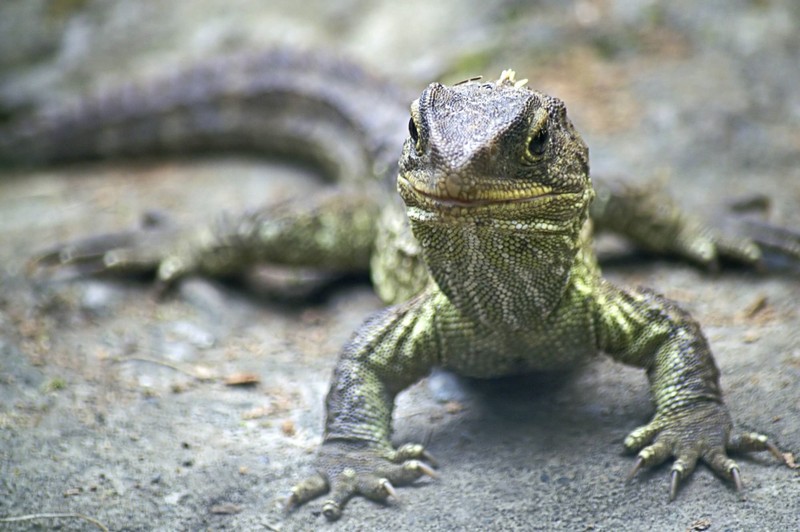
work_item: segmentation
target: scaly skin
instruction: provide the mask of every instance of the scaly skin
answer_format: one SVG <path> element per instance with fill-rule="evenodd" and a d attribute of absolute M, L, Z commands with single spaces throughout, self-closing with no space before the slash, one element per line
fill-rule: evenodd
<path fill-rule="evenodd" d="M 668 300 L 650 291 L 623 291 L 601 278 L 585 229 L 593 193 L 588 171 L 588 150 L 568 119 L 562 102 L 514 83 L 513 74 L 506 73 L 495 83 L 472 82 L 450 87 L 432 83 L 411 106 L 410 137 L 404 145 L 397 186 L 433 282 L 416 298 L 370 318 L 345 348 L 336 369 L 328 398 L 324 441 L 317 462 L 317 475 L 295 486 L 290 501 L 299 504 L 329 490 L 322 512 L 329 519 L 338 519 L 347 500 L 357 493 L 376 500 L 394 494 L 393 485 L 405 484 L 432 471 L 424 465 L 425 453 L 421 446 L 393 449 L 389 439 L 394 396 L 437 366 L 471 377 L 495 377 L 526 372 L 572 368 L 602 351 L 624 363 L 646 369 L 657 411 L 652 422 L 627 436 L 626 449 L 639 452 L 636 468 L 658 464 L 674 455 L 670 494 L 674 498 L 679 481 L 691 473 L 700 458 L 722 477 L 741 485 L 738 465 L 727 456 L 727 451 L 776 450 L 762 434 L 735 434 L 721 394 L 718 371 L 698 324 Z"/>
<path fill-rule="evenodd" d="M 390 162 L 407 116 L 397 90 L 351 65 L 320 55 L 280 51 L 225 63 L 191 70 L 157 90 L 122 92 L 123 96 L 89 100 L 73 112 L 63 112 L 48 121 L 0 132 L 0 157 L 40 161 L 221 148 L 276 151 L 311 159 L 345 186 L 336 191 L 229 218 L 199 230 L 165 227 L 101 236 L 62 245 L 36 259 L 35 266 L 77 266 L 79 273 L 155 269 L 160 283 L 171 283 L 188 273 L 231 274 L 257 261 L 348 270 L 370 268 L 377 293 L 393 306 L 368 319 L 344 348 L 328 395 L 324 441 L 316 461 L 316 474 L 293 487 L 289 505 L 298 505 L 330 491 L 322 509 L 327 519 L 337 519 L 352 495 L 384 500 L 423 474 L 434 475 L 431 458 L 420 445 L 391 446 L 390 439 L 394 396 L 438 366 L 472 377 L 491 377 L 578 367 L 600 352 L 647 371 L 656 411 L 653 421 L 625 438 L 625 448 L 639 454 L 632 474 L 673 457 L 670 497 L 700 460 L 740 488 L 739 467 L 725 453 L 769 450 L 782 459 L 776 447 L 760 434 L 735 432 L 720 392 L 719 373 L 698 324 L 674 304 L 650 291 L 621 289 L 602 279 L 591 246 L 591 222 L 623 233 L 653 250 L 677 253 L 707 266 L 723 255 L 754 265 L 761 253 L 750 240 L 719 238 L 658 193 L 611 184 L 594 190 L 589 175 L 588 150 L 567 117 L 563 102 L 518 84 L 510 71 L 491 84 L 472 80 L 453 87 L 432 83 L 411 106 L 411 119 L 398 170 Z M 381 187 L 380 181 L 395 182 L 406 208 Z M 179 98 L 184 85 L 193 89 L 190 101 Z"/>

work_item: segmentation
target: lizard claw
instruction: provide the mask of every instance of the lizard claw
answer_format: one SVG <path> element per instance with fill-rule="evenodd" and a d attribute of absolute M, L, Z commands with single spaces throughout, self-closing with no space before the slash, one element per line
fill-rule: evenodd
<path fill-rule="evenodd" d="M 738 467 L 731 467 L 730 472 L 736 491 L 740 493 L 743 491 L 743 486 L 740 475 Z"/>
<path fill-rule="evenodd" d="M 636 462 L 635 462 L 634 466 L 626 478 L 626 482 L 630 483 L 637 474 L 643 467 L 645 462 L 644 458 L 641 456 L 637 456 Z"/>
<path fill-rule="evenodd" d="M 785 465 L 789 465 L 786 457 L 780 450 L 776 445 L 769 441 L 766 441 L 765 444 L 768 451 L 778 460 Z"/>
<path fill-rule="evenodd" d="M 406 465 L 409 470 L 413 470 L 425 475 L 429 477 L 434 479 L 438 478 L 438 474 L 431 467 L 424 463 L 420 461 L 416 460 L 410 460 Z"/>
<path fill-rule="evenodd" d="M 768 252 L 771 259 L 779 259 L 775 264 L 780 264 L 780 258 L 787 264 L 784 266 L 792 266 L 796 267 L 800 261 L 800 231 L 773 225 L 765 222 L 749 219 L 744 224 L 744 233 L 756 243 L 759 247 Z"/>
<path fill-rule="evenodd" d="M 438 467 L 438 463 L 430 453 L 424 450 L 423 450 L 421 454 L 421 457 L 433 467 Z M 433 475 L 428 475 L 431 476 Z"/>
<path fill-rule="evenodd" d="M 681 478 L 681 473 L 677 470 L 673 469 L 671 475 L 670 486 L 669 501 L 671 502 L 675 500 Z"/>
<path fill-rule="evenodd" d="M 286 513 L 291 512 L 299 503 L 297 495 L 292 490 L 288 496 L 283 499 L 283 508 Z"/>
<path fill-rule="evenodd" d="M 389 480 L 384 478 L 385 479 L 381 479 L 379 483 L 382 488 L 387 492 L 388 496 L 398 499 L 397 493 Z"/>
<path fill-rule="evenodd" d="M 316 460 L 317 474 L 297 484 L 292 490 L 286 501 L 287 509 L 293 508 L 330 491 L 322 506 L 322 513 L 330 522 L 339 519 L 347 503 L 353 496 L 360 495 L 379 502 L 386 501 L 389 497 L 399 500 L 395 486 L 408 485 L 424 475 L 433 478 L 438 477 L 433 468 L 422 460 L 428 460 L 430 456 L 421 445 L 405 445 L 396 450 L 370 447 L 365 447 L 358 442 L 345 440 L 323 442 Z"/>
<path fill-rule="evenodd" d="M 727 452 L 745 452 L 768 451 L 783 463 L 787 462 L 780 450 L 763 435 L 758 433 L 731 433 L 730 417 L 722 404 L 696 405 L 690 413 L 677 417 L 657 416 L 651 423 L 635 430 L 625 439 L 625 446 L 630 451 L 638 451 L 636 462 L 626 480 L 630 481 L 642 468 L 656 466 L 674 455 L 675 460 L 671 469 L 669 493 L 670 502 L 676 498 L 682 482 L 693 472 L 698 461 L 702 460 L 719 476 L 732 482 L 737 492 L 742 493 L 743 485 L 738 464 L 727 456 Z"/>

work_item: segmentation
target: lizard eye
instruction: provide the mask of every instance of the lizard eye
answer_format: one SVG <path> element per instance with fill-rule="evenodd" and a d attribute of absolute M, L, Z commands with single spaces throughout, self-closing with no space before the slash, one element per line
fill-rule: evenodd
<path fill-rule="evenodd" d="M 419 142 L 419 136 L 417 128 L 413 117 L 409 119 L 408 128 L 411 140 L 416 144 Z"/>
<path fill-rule="evenodd" d="M 546 127 L 541 127 L 531 138 L 527 147 L 529 154 L 534 157 L 540 157 L 545 151 L 549 135 L 548 131 Z"/>

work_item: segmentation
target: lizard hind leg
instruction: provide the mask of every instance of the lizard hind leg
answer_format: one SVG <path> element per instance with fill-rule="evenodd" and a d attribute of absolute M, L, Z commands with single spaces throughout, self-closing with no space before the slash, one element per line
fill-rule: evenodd
<path fill-rule="evenodd" d="M 206 239 L 197 240 L 194 259 L 199 271 L 210 274 L 225 274 L 259 262 L 296 267 L 316 268 L 343 272 L 364 271 L 368 269 L 374 241 L 380 201 L 376 191 L 367 187 L 360 189 L 340 186 L 330 190 L 323 190 L 309 196 L 295 198 L 239 215 L 220 217 L 215 224 L 206 230 Z M 169 277 L 170 272 L 165 271 L 162 275 Z"/>
<path fill-rule="evenodd" d="M 163 290 L 191 273 L 218 277 L 242 274 L 259 262 L 345 273 L 367 270 L 374 243 L 380 198 L 366 188 L 356 191 L 342 186 L 303 197 L 299 197 L 242 214 L 218 216 L 214 222 L 195 226 L 180 226 L 169 223 L 146 223 L 135 229 L 100 235 L 90 235 L 56 245 L 33 258 L 28 265 L 29 274 L 35 276 L 82 276 L 102 274 L 126 275 L 155 272 L 158 284 Z"/>
<path fill-rule="evenodd" d="M 152 274 L 177 240 L 180 230 L 164 213 L 148 212 L 142 216 L 140 227 L 129 230 L 97 234 L 59 243 L 41 251 L 29 259 L 27 266 L 28 276 L 43 278 L 69 278 L 103 274 L 125 275 Z"/>
<path fill-rule="evenodd" d="M 222 250 L 231 252 L 246 262 L 264 262 L 281 265 L 344 271 L 367 271 L 375 237 L 377 221 L 380 210 L 380 198 L 369 186 L 360 188 L 339 186 L 329 190 L 321 190 L 311 195 L 292 199 L 238 216 L 221 218 L 213 230 L 215 251 Z"/>

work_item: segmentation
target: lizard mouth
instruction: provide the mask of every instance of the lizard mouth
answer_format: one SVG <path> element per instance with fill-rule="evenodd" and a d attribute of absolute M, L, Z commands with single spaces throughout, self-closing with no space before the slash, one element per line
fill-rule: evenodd
<path fill-rule="evenodd" d="M 398 179 L 398 187 L 404 200 L 412 199 L 407 196 L 412 196 L 417 202 L 427 206 L 446 209 L 465 208 L 478 208 L 488 206 L 523 204 L 541 200 L 563 196 L 564 194 L 543 187 L 541 191 L 518 197 L 497 197 L 466 199 L 443 195 L 414 185 L 412 181 L 401 175 Z"/>

